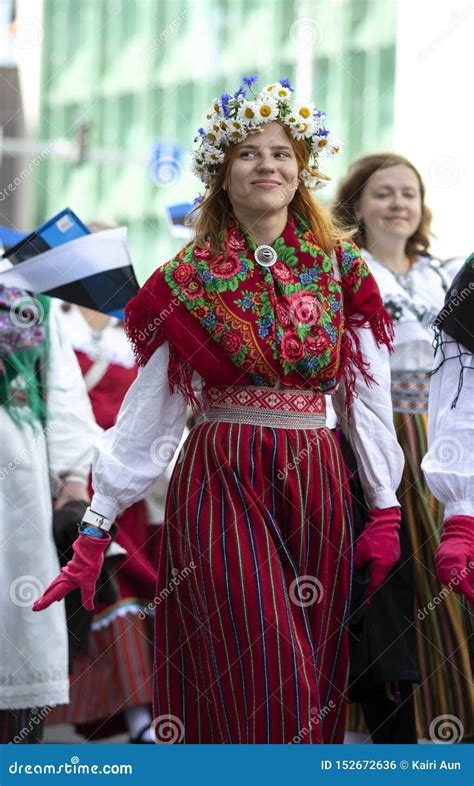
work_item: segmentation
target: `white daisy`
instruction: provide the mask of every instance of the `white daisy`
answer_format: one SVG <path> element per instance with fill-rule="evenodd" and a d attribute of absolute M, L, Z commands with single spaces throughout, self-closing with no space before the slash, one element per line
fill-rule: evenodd
<path fill-rule="evenodd" d="M 292 107 L 292 113 L 296 115 L 300 122 L 312 122 L 313 118 L 313 114 L 315 110 L 315 106 L 313 102 L 306 103 L 295 103 Z"/>
<path fill-rule="evenodd" d="M 324 178 L 319 176 L 316 170 L 303 169 L 300 173 L 300 178 L 307 188 L 314 191 L 322 189 L 326 186 L 328 181 Z"/>
<path fill-rule="evenodd" d="M 272 83 L 265 86 L 261 92 L 263 94 L 267 94 L 276 97 L 277 94 L 279 90 L 287 89 L 282 87 L 282 85 L 278 82 L 274 83 Z"/>
<path fill-rule="evenodd" d="M 280 85 L 275 95 L 278 101 L 281 101 L 285 103 L 290 103 L 291 99 L 291 91 L 287 88 Z"/>
<path fill-rule="evenodd" d="M 278 115 L 278 103 L 274 98 L 265 96 L 259 96 L 255 103 L 257 112 L 257 122 L 269 122 L 276 119 Z"/>
<path fill-rule="evenodd" d="M 298 140 L 306 139 L 310 139 L 314 135 L 315 131 L 315 127 L 311 121 L 305 122 L 300 121 L 291 126 L 291 132 L 293 137 Z"/>
<path fill-rule="evenodd" d="M 237 115 L 237 119 L 247 126 L 253 125 L 258 122 L 258 107 L 255 101 L 244 100 L 238 111 Z"/>
<path fill-rule="evenodd" d="M 328 136 L 320 136 L 316 134 L 313 138 L 311 144 L 311 148 L 314 153 L 319 155 L 324 153 L 325 149 L 328 144 Z"/>
<path fill-rule="evenodd" d="M 224 152 L 214 147 L 206 150 L 204 154 L 204 165 L 206 166 L 212 165 L 216 166 L 223 162 L 224 158 Z"/>

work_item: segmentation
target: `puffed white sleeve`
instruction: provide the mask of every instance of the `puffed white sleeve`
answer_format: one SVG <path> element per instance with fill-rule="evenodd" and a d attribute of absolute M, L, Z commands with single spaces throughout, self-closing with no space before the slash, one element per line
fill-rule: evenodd
<path fill-rule="evenodd" d="M 91 466 L 94 445 L 102 430 L 96 423 L 83 377 L 70 340 L 63 332 L 57 314 L 52 310 L 49 322 L 49 352 L 46 381 L 47 421 L 45 429 L 48 453 L 48 461 L 52 484 L 53 495 L 57 493 L 60 483 L 68 479 L 75 479 L 87 484 Z"/>
<path fill-rule="evenodd" d="M 432 493 L 445 507 L 445 518 L 460 515 L 474 516 L 474 355 L 442 333 L 445 360 L 432 377 L 430 387 L 428 425 L 428 451 L 422 462 L 422 469 Z M 462 373 L 462 385 L 455 406 L 452 406 L 457 396 L 461 370 L 461 358 L 464 369 Z"/>
<path fill-rule="evenodd" d="M 350 443 L 356 457 L 360 478 L 367 504 L 371 508 L 383 509 L 389 507 L 399 506 L 396 493 L 401 480 L 404 464 L 404 456 L 397 440 L 394 425 L 390 386 L 390 370 L 388 350 L 385 346 L 378 347 L 369 327 L 360 327 L 357 331 L 364 359 L 369 365 L 368 371 L 376 381 L 368 386 L 360 373 L 356 370 L 355 394 L 349 412 L 346 411 L 344 388 L 341 384 L 333 397 L 333 401 L 339 424 Z"/>
<path fill-rule="evenodd" d="M 184 397 L 179 393 L 169 393 L 168 374 L 169 344 L 165 343 L 156 350 L 147 363 L 139 372 L 136 379 L 127 392 L 118 415 L 116 424 L 102 435 L 94 452 L 92 481 L 94 492 L 91 507 L 94 512 L 113 520 L 125 509 L 145 496 L 152 485 L 170 463 L 178 446 L 186 424 L 187 406 Z"/>

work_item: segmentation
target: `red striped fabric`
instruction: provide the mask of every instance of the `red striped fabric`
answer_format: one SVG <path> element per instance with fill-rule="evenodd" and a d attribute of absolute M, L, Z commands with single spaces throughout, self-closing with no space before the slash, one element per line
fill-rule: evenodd
<path fill-rule="evenodd" d="M 335 743 L 343 741 L 346 704 L 345 692 L 348 656 L 346 624 L 348 610 L 351 547 L 349 493 L 338 445 L 329 430 L 300 431 L 221 422 L 200 424 L 193 429 L 177 465 L 169 489 L 164 540 L 158 575 L 155 623 L 155 728 L 158 742 L 213 743 Z M 171 740 L 159 732 L 171 727 L 178 731 Z"/>
<path fill-rule="evenodd" d="M 152 691 L 152 643 L 147 621 L 136 614 L 127 613 L 122 616 L 117 615 L 110 624 L 96 630 L 91 631 L 88 650 L 85 654 L 74 659 L 70 683 L 70 704 L 56 707 L 47 717 L 46 724 L 70 723 L 83 724 L 106 720 L 132 706 L 151 703 Z"/>

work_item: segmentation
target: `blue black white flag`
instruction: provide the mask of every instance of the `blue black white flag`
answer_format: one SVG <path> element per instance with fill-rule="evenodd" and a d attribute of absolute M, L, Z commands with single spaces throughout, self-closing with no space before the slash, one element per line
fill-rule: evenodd
<path fill-rule="evenodd" d="M 91 234 L 87 228 L 69 209 L 62 212 L 4 253 L 4 263 L 0 269 L 0 283 L 8 287 L 17 287 L 36 294 L 44 294 L 122 318 L 125 305 L 139 290 L 129 253 L 126 228 L 122 227 L 102 231 Z"/>

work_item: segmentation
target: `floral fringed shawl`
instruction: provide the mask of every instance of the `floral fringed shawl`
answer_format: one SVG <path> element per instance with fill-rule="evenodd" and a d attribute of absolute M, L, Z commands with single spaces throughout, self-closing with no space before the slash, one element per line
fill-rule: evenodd
<path fill-rule="evenodd" d="M 347 401 L 353 396 L 356 369 L 361 372 L 367 384 L 373 382 L 363 358 L 355 327 L 369 326 L 378 345 L 392 346 L 393 332 L 391 319 L 385 309 L 376 283 L 358 249 L 352 242 L 341 243 L 331 258 L 319 247 L 315 237 L 300 217 L 291 215 L 282 235 L 273 243 L 278 259 L 272 267 L 264 268 L 254 260 L 255 242 L 240 226 L 231 224 L 217 256 L 211 254 L 209 244 L 189 243 L 171 260 L 156 270 L 126 308 L 126 331 L 133 344 L 138 363 L 142 366 L 165 340 L 170 344 L 169 379 L 171 391 L 180 390 L 191 405 L 198 405 L 190 382 L 195 369 L 209 385 L 254 385 L 309 389 L 328 394 L 344 379 Z"/>

